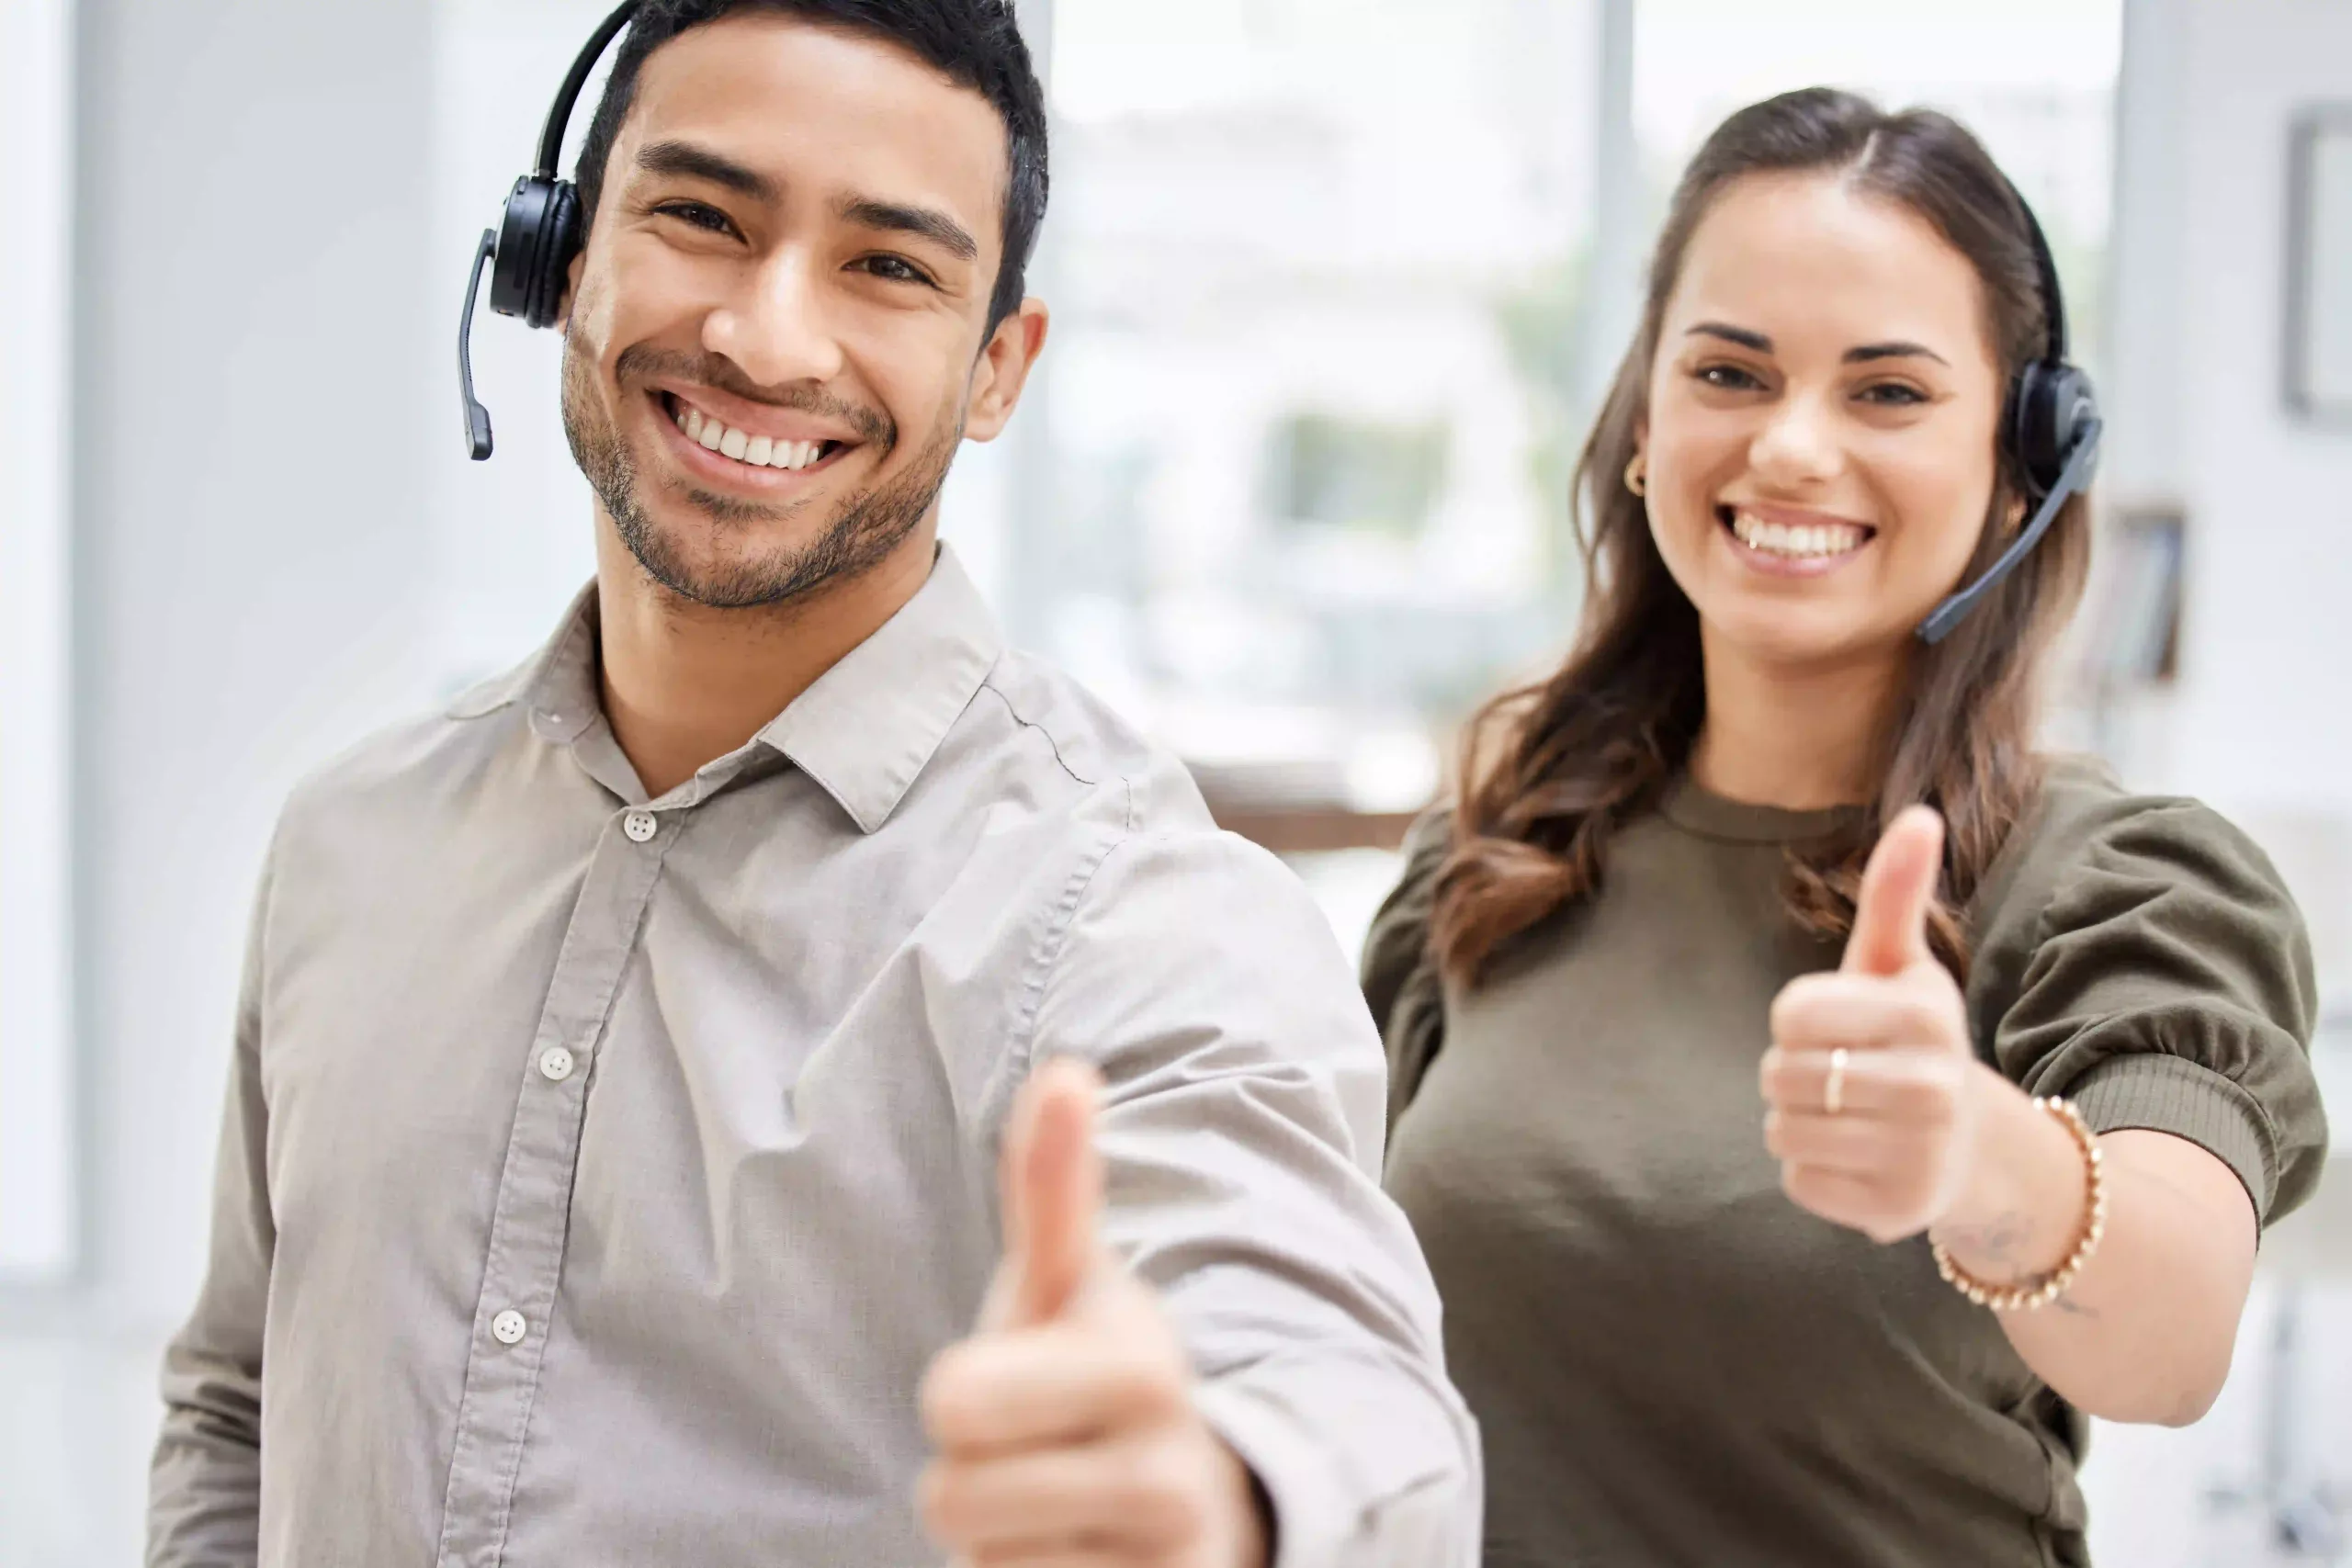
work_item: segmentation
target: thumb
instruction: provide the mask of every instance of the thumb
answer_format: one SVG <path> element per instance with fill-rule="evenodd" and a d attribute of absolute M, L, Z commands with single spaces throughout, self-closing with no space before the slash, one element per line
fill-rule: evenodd
<path fill-rule="evenodd" d="M 1035 1326 L 1060 1314 L 1083 1280 L 1095 1259 L 1102 1181 L 1100 1159 L 1092 1143 L 1092 1123 L 1100 1077 L 1091 1067 L 1072 1058 L 1054 1058 L 1038 1067 L 1024 1087 L 1013 1112 L 1000 1171 L 1008 1242 L 996 1298 L 1002 1314 L 995 1327 Z"/>
<path fill-rule="evenodd" d="M 1944 823 L 1937 812 L 1927 806 L 1915 806 L 1903 810 L 1885 829 L 1868 862 L 1858 898 L 1854 923 L 1840 966 L 1843 973 L 1892 976 L 1933 958 L 1926 930 L 1941 868 Z"/>

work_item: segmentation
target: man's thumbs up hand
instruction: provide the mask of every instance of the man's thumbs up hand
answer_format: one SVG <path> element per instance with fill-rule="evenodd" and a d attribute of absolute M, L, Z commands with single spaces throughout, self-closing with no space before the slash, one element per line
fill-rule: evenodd
<path fill-rule="evenodd" d="M 1939 1221 L 1962 1197 L 1973 1173 L 1986 1073 L 1973 1058 L 1962 992 L 1931 952 L 1928 931 L 1942 863 L 1943 823 L 1932 809 L 1916 806 L 1898 815 L 1884 831 L 1865 870 L 1851 932 L 1839 970 L 1800 976 L 1783 988 L 1770 1010 L 1772 1045 L 1761 1062 L 1767 1145 L 1782 1165 L 1782 1185 L 1792 1199 L 1811 1212 L 1886 1243 L 1917 1234 Z"/>
<path fill-rule="evenodd" d="M 1043 1065 L 1026 1085 L 1009 1122 L 1000 1173 L 1006 1249 L 972 1337 L 939 1355 L 925 1380 L 921 1398 L 925 1426 L 939 1453 L 922 1481 L 921 1507 L 932 1535 L 966 1562 L 989 1568 L 1046 1568 L 1047 1564 L 1164 1565 L 1168 1568 L 1264 1568 L 1271 1535 L 1248 1470 L 1199 1417 L 1191 1400 L 1192 1370 L 1153 1293 L 1112 1258 L 1099 1238 L 1103 1178 L 1091 1133 L 1099 1078 L 1083 1064 L 1060 1058 Z"/>
<path fill-rule="evenodd" d="M 984 1331 L 1035 1327 L 1059 1317 L 1099 1263 L 1097 1228 L 1102 1201 L 1101 1162 L 1092 1142 L 1093 1105 L 1100 1083 L 1091 1069 L 1069 1058 L 1050 1061 L 1035 1076 L 1014 1109 L 1001 1167 L 1001 1203 L 1006 1232 L 1006 1252 L 980 1321 Z"/>

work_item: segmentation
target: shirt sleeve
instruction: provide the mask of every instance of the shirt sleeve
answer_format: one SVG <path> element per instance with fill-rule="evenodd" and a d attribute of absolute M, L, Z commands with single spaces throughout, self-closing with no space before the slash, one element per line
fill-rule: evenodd
<path fill-rule="evenodd" d="M 192 1314 L 166 1348 L 162 1382 L 164 1412 L 151 1467 L 147 1568 L 249 1568 L 257 1562 L 264 1321 L 276 1235 L 266 1175 L 266 1116 L 259 1066 L 264 939 L 271 877 L 266 866 L 247 942 L 216 1175 L 207 1273 Z"/>
<path fill-rule="evenodd" d="M 1198 1409 L 1266 1487 L 1276 1517 L 1276 1568 L 1470 1568 L 1476 1559 L 1482 1486 L 1476 1427 L 1444 1374 L 1436 1291 L 1405 1216 L 1379 1188 L 1384 1089 L 1380 1044 L 1329 925 L 1295 876 L 1269 853 L 1231 835 L 1204 829 L 1119 841 L 1082 882 L 1040 993 L 1028 1062 L 1070 1054 L 1093 1062 L 1106 1079 L 1097 1140 L 1106 1168 L 1105 1241 L 1158 1294 L 1196 1365 Z"/>
<path fill-rule="evenodd" d="M 1406 867 L 1398 884 L 1383 902 L 1368 931 L 1361 970 L 1362 989 L 1384 1043 L 1388 1070 L 1386 1125 L 1392 1132 L 1443 1043 L 1443 995 L 1438 965 L 1427 944 L 1434 904 L 1437 873 L 1451 845 L 1451 812 L 1436 807 L 1418 818 L 1405 840 Z"/>
<path fill-rule="evenodd" d="M 2308 1053 L 2317 1009 L 2312 958 L 2301 918 L 2277 871 L 2251 840 L 2209 808 L 2189 801 L 2121 798 L 2102 806 L 2055 852 L 2056 877 L 1984 934 L 1995 953 L 2017 932 L 2018 993 L 1990 1032 L 1996 1066 L 2030 1092 L 2072 1098 L 2095 1130 L 2154 1129 L 2205 1147 L 2240 1177 L 2265 1224 L 2292 1210 L 2316 1185 L 2326 1147 L 2326 1123 Z"/>

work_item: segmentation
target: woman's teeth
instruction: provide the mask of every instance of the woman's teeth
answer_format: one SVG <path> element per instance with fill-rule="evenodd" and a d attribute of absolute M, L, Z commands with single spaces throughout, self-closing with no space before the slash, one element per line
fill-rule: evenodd
<path fill-rule="evenodd" d="M 1814 558 L 1838 556 L 1859 548 L 1869 537 L 1868 530 L 1857 525 L 1838 523 L 1793 526 L 1763 521 L 1743 511 L 1735 512 L 1731 528 L 1739 541 L 1752 549 L 1792 558 Z"/>
<path fill-rule="evenodd" d="M 680 401 L 674 406 L 673 420 L 688 438 L 726 457 L 750 465 L 792 470 L 812 465 L 823 452 L 826 443 L 776 440 L 765 435 L 752 435 L 708 417 L 692 406 Z"/>

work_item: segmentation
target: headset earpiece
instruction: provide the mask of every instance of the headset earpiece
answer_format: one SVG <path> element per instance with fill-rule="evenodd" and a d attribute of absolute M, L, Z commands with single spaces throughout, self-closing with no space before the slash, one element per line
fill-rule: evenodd
<path fill-rule="evenodd" d="M 533 328 L 551 327 L 558 321 L 571 262 L 581 242 L 577 192 L 571 183 L 530 175 L 517 180 L 506 202 L 495 250 L 490 297 L 491 309 L 501 314 L 521 318 Z"/>
<path fill-rule="evenodd" d="M 2007 449 L 2017 459 L 2036 501 L 2051 492 L 2088 422 L 2098 415 L 2096 396 L 2087 376 L 2070 364 L 2042 360 L 2027 365 L 2011 384 L 2007 425 Z"/>
<path fill-rule="evenodd" d="M 541 289 L 530 325 L 554 327 L 561 321 L 572 264 L 583 247 L 585 238 L 577 188 L 571 181 L 558 183 L 539 279 Z"/>

